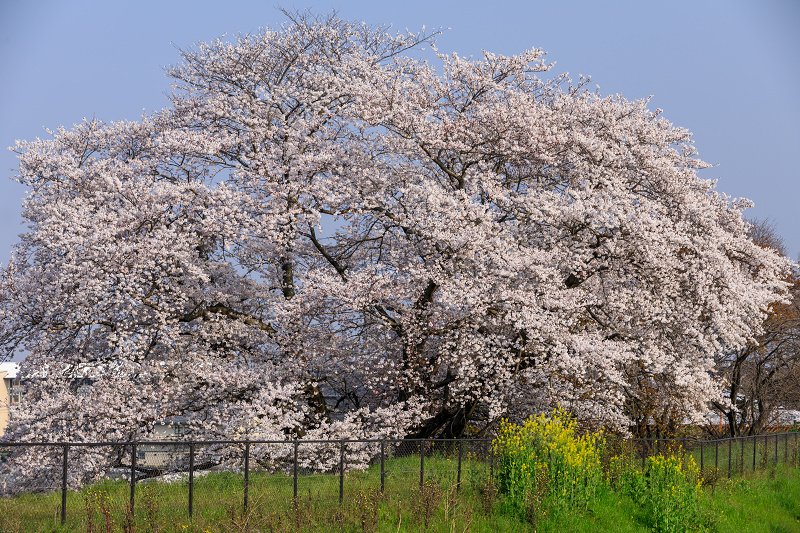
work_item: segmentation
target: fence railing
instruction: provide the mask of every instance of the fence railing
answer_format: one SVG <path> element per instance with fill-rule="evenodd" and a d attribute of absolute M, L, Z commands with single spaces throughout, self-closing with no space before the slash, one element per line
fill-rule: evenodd
<path fill-rule="evenodd" d="M 67 520 L 68 494 L 85 485 L 107 478 L 122 480 L 129 486 L 126 498 L 127 512 L 134 513 L 138 487 L 157 479 L 185 483 L 189 518 L 196 512 L 198 480 L 213 471 L 235 473 L 235 492 L 241 491 L 242 510 L 247 511 L 253 486 L 253 475 L 259 475 L 256 486 L 260 494 L 270 490 L 296 503 L 301 485 L 307 488 L 314 484 L 321 497 L 342 502 L 347 488 L 348 472 L 358 471 L 363 474 L 361 481 L 385 492 L 389 483 L 419 484 L 421 490 L 427 476 L 446 477 L 457 492 L 466 473 L 493 476 L 495 463 L 490 439 L 384 439 L 380 440 L 189 440 L 185 441 L 165 440 L 126 442 L 0 442 L 0 490 L 5 497 L 24 492 L 62 492 L 58 512 L 62 524 Z M 626 453 L 646 469 L 647 457 L 666 452 L 691 454 L 703 472 L 711 468 L 729 475 L 784 464 L 798 464 L 798 436 L 797 432 L 704 441 L 689 439 L 607 439 L 606 450 L 612 454 Z M 206 493 L 203 502 L 211 499 Z"/>

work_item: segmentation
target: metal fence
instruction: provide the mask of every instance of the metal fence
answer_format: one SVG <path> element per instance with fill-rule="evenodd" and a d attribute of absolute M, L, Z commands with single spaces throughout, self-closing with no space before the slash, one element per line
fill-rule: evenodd
<path fill-rule="evenodd" d="M 709 440 L 685 439 L 625 439 L 640 462 L 643 470 L 646 466 L 646 460 L 648 456 L 678 451 L 683 455 L 690 454 L 703 472 L 713 469 L 730 477 L 735 473 L 742 474 L 748 471 L 756 471 L 784 464 L 798 465 L 798 440 L 800 432 L 774 433 L 765 435 L 747 436 Z"/>
<path fill-rule="evenodd" d="M 62 525 L 67 519 L 68 513 L 79 512 L 81 505 L 76 492 L 80 487 L 105 480 L 124 482 L 128 486 L 125 507 L 115 510 L 133 514 L 144 488 L 156 481 L 185 484 L 186 508 L 189 518 L 198 511 L 198 505 L 211 504 L 215 498 L 213 491 L 226 490 L 240 495 L 242 510 L 247 511 L 253 491 L 296 502 L 299 495 L 314 493 L 316 499 L 342 502 L 345 496 L 368 487 L 385 492 L 418 484 L 421 488 L 427 478 L 435 477 L 460 490 L 463 475 L 479 471 L 491 476 L 493 469 L 490 439 L 448 440 L 434 439 L 386 439 L 382 440 L 297 440 L 291 441 L 221 440 L 110 442 L 82 442 L 0 443 L 0 493 L 7 497 L 23 492 L 60 492 L 59 514 Z M 214 484 L 205 484 L 203 478 L 214 473 L 228 476 L 222 483 L 217 478 Z"/>
<path fill-rule="evenodd" d="M 187 441 L 0 443 L 0 492 L 7 497 L 23 492 L 60 492 L 60 504 L 54 514 L 64 523 L 68 514 L 80 512 L 81 502 L 77 489 L 108 478 L 116 481 L 118 511 L 132 515 L 137 505 L 147 504 L 147 492 L 156 480 L 184 485 L 185 508 L 189 517 L 219 501 L 220 489 L 238 498 L 240 509 L 247 511 L 253 496 L 277 498 L 296 504 L 298 496 L 313 495 L 317 500 L 342 501 L 368 489 L 392 493 L 411 486 L 423 487 L 426 480 L 433 478 L 458 491 L 466 476 L 493 476 L 495 463 L 490 439 L 441 440 L 437 439 L 334 440 L 256 441 L 241 440 Z M 703 472 L 716 469 L 716 475 L 741 473 L 784 464 L 798 465 L 798 436 L 797 432 L 705 441 L 687 439 L 606 439 L 607 455 L 626 454 L 632 462 L 646 469 L 648 457 L 662 453 L 690 454 Z M 206 483 L 205 476 L 217 473 L 213 483 Z"/>

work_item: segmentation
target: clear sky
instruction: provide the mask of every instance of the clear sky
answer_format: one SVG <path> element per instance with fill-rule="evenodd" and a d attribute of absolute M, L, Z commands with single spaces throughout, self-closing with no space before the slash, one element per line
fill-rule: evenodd
<path fill-rule="evenodd" d="M 745 214 L 752 218 L 771 218 L 786 241 L 790 255 L 796 259 L 800 250 L 800 174 L 797 161 L 800 151 L 800 0 L 683 0 L 483 1 L 461 0 L 351 1 L 295 0 L 284 7 L 326 12 L 336 8 L 343 18 L 364 20 L 375 25 L 393 25 L 396 29 L 449 28 L 438 40 L 439 51 L 478 56 L 482 49 L 510 55 L 535 46 L 547 50 L 557 72 L 589 75 L 603 94 L 620 94 L 630 99 L 652 96 L 651 108 L 662 108 L 667 119 L 692 131 L 700 157 L 716 166 L 701 172 L 702 178 L 719 179 L 717 189 L 735 197 L 749 197 L 757 205 Z M 0 146 L 11 146 L 15 139 L 46 137 L 45 127 L 52 129 L 93 117 L 106 121 L 136 118 L 165 106 L 169 85 L 162 68 L 179 60 L 176 47 L 185 48 L 196 42 L 277 25 L 285 20 L 272 1 L 160 1 L 0 0 Z M 22 229 L 19 211 L 25 188 L 11 181 L 17 165 L 13 152 L 0 152 L 0 262 L 5 264 Z"/>

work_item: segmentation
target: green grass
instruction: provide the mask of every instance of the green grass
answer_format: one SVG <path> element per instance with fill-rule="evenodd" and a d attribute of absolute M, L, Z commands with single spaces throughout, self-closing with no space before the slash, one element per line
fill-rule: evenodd
<path fill-rule="evenodd" d="M 796 469 L 783 469 L 779 468 L 753 474 L 721 480 L 712 490 L 706 490 L 707 506 L 714 512 L 718 531 L 742 533 L 769 532 L 776 533 L 787 532 L 800 532 L 800 471 Z"/>
<path fill-rule="evenodd" d="M 60 526 L 60 492 L 22 495 L 0 501 L 0 532 L 90 532 L 89 512 L 91 508 L 91 532 L 174 532 L 215 533 L 245 531 L 284 532 L 368 532 L 523 532 L 646 532 L 647 518 L 630 497 L 605 486 L 586 512 L 563 512 L 555 514 L 545 509 L 531 522 L 503 513 L 503 498 L 490 481 L 487 465 L 465 459 L 460 493 L 455 493 L 455 459 L 442 457 L 426 458 L 426 482 L 424 490 L 419 489 L 419 457 L 406 457 L 387 461 L 386 492 L 381 496 L 379 466 L 345 475 L 343 505 L 338 503 L 339 479 L 337 475 L 302 476 L 299 480 L 298 500 L 292 503 L 293 479 L 286 475 L 253 473 L 250 477 L 248 513 L 242 513 L 243 477 L 233 473 L 216 473 L 197 479 L 194 486 L 194 518 L 188 518 L 188 485 L 184 482 L 168 484 L 155 482 L 137 484 L 134 522 L 128 519 L 129 486 L 123 482 L 106 481 L 81 492 L 68 492 L 68 517 L 66 525 Z M 753 532 L 800 532 L 800 469 L 779 464 L 779 468 L 727 478 L 727 471 L 712 477 L 700 496 L 709 531 L 742 533 Z"/>
<path fill-rule="evenodd" d="M 412 456 L 386 461 L 385 497 L 380 495 L 380 466 L 376 465 L 365 471 L 347 472 L 344 477 L 343 505 L 339 505 L 339 476 L 335 474 L 300 475 L 298 481 L 298 499 L 293 503 L 293 478 L 283 474 L 250 473 L 248 490 L 249 510 L 243 515 L 243 475 L 230 473 L 215 473 L 194 479 L 193 518 L 188 517 L 188 483 L 141 482 L 137 483 L 133 527 L 127 517 L 131 487 L 124 481 L 105 481 L 83 491 L 67 493 L 67 520 L 64 526 L 60 525 L 61 491 L 44 494 L 23 494 L 10 499 L 0 499 L 0 531 L 88 531 L 90 511 L 93 532 L 107 531 L 107 516 L 113 521 L 112 531 L 138 531 L 227 531 L 246 530 L 242 522 L 258 523 L 266 531 L 301 531 L 329 530 L 328 522 L 343 531 L 364 531 L 363 522 L 401 520 L 406 524 L 413 522 L 415 516 L 429 514 L 431 519 L 439 513 L 452 524 L 460 521 L 452 516 L 456 507 L 463 511 L 471 498 L 469 476 L 487 478 L 489 466 L 469 459 L 463 462 L 463 494 L 455 494 L 457 459 L 438 456 L 425 458 L 425 478 L 436 490 L 419 493 L 419 456 Z M 501 531 L 514 531 L 512 527 Z"/>

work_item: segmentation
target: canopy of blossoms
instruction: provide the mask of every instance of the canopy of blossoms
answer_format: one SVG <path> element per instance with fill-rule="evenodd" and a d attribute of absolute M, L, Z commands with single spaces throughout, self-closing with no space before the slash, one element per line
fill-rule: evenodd
<path fill-rule="evenodd" d="M 715 354 L 742 346 L 756 334 L 767 307 L 783 298 L 788 260 L 750 241 L 742 214 L 746 201 L 731 201 L 696 173 L 707 165 L 696 158 L 689 131 L 674 126 L 644 102 L 601 96 L 551 70 L 541 50 L 471 59 L 430 51 L 431 35 L 391 33 L 333 17 L 296 16 L 282 28 L 195 46 L 168 72 L 173 82 L 172 106 L 136 122 L 91 121 L 54 132 L 49 139 L 18 143 L 19 180 L 30 189 L 22 211 L 27 227 L 0 279 L 0 341 L 6 351 L 27 350 L 25 401 L 14 409 L 8 438 L 19 440 L 124 440 L 147 438 L 156 423 L 181 416 L 199 438 L 349 438 L 395 436 L 459 436 L 483 432 L 502 416 L 520 418 L 561 405 L 587 424 L 626 427 L 624 400 L 645 382 L 688 417 L 701 412 L 719 390 L 712 373 Z M 87 472 L 99 471 L 107 458 L 92 456 Z"/>

